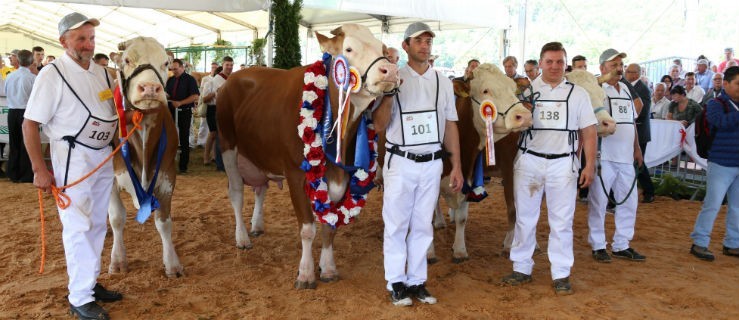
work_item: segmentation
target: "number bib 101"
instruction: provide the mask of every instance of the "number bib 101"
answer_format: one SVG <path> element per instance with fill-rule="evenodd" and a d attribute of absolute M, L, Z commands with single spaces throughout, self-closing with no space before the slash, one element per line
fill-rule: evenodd
<path fill-rule="evenodd" d="M 544 129 L 556 129 L 567 130 L 567 103 L 564 101 L 537 101 L 535 108 L 534 121 L 534 127 Z"/>
<path fill-rule="evenodd" d="M 435 110 L 421 112 L 405 113 L 401 115 L 403 130 L 404 145 L 416 145 L 434 143 L 438 143 L 440 142 L 438 130 L 437 114 Z"/>

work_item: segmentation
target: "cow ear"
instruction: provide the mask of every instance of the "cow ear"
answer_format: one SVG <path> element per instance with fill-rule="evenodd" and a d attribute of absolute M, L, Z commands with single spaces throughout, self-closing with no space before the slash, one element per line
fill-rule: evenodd
<path fill-rule="evenodd" d="M 336 36 L 332 38 L 328 38 L 328 37 L 318 32 L 315 32 L 317 38 L 322 51 L 324 52 L 328 52 L 332 55 L 338 55 L 341 51 L 341 47 L 336 43 L 343 43 L 343 32 L 340 36 Z"/>
<path fill-rule="evenodd" d="M 335 36 L 342 36 L 344 35 L 344 31 L 343 31 L 342 27 L 338 27 L 338 28 L 331 30 L 330 33 Z"/>
<path fill-rule="evenodd" d="M 465 98 L 470 96 L 469 95 L 470 89 L 469 82 L 457 80 L 453 81 L 454 94 L 459 97 Z"/>
<path fill-rule="evenodd" d="M 129 41 L 121 42 L 118 45 L 118 50 L 121 51 L 125 51 L 129 44 L 132 40 L 127 40 Z"/>

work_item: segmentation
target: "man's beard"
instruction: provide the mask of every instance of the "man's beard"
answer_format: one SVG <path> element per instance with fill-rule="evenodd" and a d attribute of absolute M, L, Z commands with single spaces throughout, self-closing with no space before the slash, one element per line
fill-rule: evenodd
<path fill-rule="evenodd" d="M 86 61 L 91 59 L 92 58 L 92 54 L 91 52 L 81 51 L 75 51 L 74 54 L 74 58 L 79 61 Z"/>

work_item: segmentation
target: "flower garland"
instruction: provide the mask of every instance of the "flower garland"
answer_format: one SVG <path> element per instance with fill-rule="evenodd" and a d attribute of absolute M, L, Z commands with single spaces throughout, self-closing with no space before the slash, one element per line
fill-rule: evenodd
<path fill-rule="evenodd" d="M 352 175 L 350 183 L 341 201 L 334 203 L 328 198 L 328 189 L 325 176 L 326 168 L 326 156 L 323 149 L 322 128 L 322 120 L 328 84 L 328 79 L 325 75 L 326 69 L 322 61 L 317 61 L 305 70 L 301 109 L 297 128 L 298 134 L 304 144 L 303 154 L 305 158 L 300 167 L 306 172 L 305 191 L 311 203 L 311 208 L 317 221 L 328 224 L 334 228 L 348 224 L 358 215 L 366 203 L 367 194 L 372 187 L 377 167 L 376 136 L 371 120 L 360 119 L 366 122 L 370 159 L 368 172 L 361 168 L 357 169 Z M 325 54 L 323 59 L 330 59 L 330 55 Z"/>

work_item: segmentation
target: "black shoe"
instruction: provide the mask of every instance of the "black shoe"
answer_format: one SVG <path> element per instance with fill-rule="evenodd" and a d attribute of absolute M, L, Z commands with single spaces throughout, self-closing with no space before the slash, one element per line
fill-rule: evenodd
<path fill-rule="evenodd" d="M 569 281 L 569 277 L 565 277 L 565 278 L 556 279 L 553 281 L 553 285 L 555 292 L 555 294 L 560 295 L 569 295 L 573 293 L 573 291 L 571 285 Z"/>
<path fill-rule="evenodd" d="M 122 294 L 116 291 L 111 291 L 104 288 L 100 283 L 96 283 L 93 289 L 93 296 L 97 301 L 108 302 L 113 302 L 121 300 L 124 296 Z"/>
<path fill-rule="evenodd" d="M 723 247 L 723 254 L 727 256 L 730 256 L 739 257 L 739 248 L 731 248 L 724 246 Z"/>
<path fill-rule="evenodd" d="M 425 287 L 425 284 L 410 286 L 408 290 L 410 294 L 416 297 L 416 299 L 423 303 L 430 304 L 437 304 L 437 299 L 431 295 Z"/>
<path fill-rule="evenodd" d="M 180 169 L 179 172 L 179 174 L 186 174 L 187 172 L 187 170 L 185 169 Z"/>
<path fill-rule="evenodd" d="M 532 281 L 532 277 L 529 275 L 519 272 L 514 271 L 513 273 L 507 276 L 502 279 L 502 283 L 507 284 L 513 286 L 517 286 L 523 284 L 528 283 Z"/>
<path fill-rule="evenodd" d="M 627 249 L 619 251 L 612 251 L 612 255 L 615 257 L 629 260 L 633 261 L 642 262 L 646 260 L 646 257 L 640 254 L 633 249 L 631 248 L 627 248 Z"/>
<path fill-rule="evenodd" d="M 592 255 L 595 260 L 596 261 L 602 263 L 610 263 L 612 260 L 610 256 L 605 249 L 600 249 L 598 250 L 594 250 L 592 251 Z"/>
<path fill-rule="evenodd" d="M 650 203 L 654 202 L 654 195 L 644 195 L 642 201 L 640 202 L 645 203 Z"/>
<path fill-rule="evenodd" d="M 690 253 L 696 257 L 702 260 L 709 261 L 713 261 L 716 257 L 705 247 L 700 246 L 693 244 L 690 249 Z"/>
<path fill-rule="evenodd" d="M 92 301 L 77 307 L 70 305 L 70 314 L 77 317 L 78 319 L 87 320 L 110 320 L 108 313 L 100 306 L 96 302 Z"/>
<path fill-rule="evenodd" d="M 408 294 L 408 289 L 403 282 L 392 283 L 393 290 L 390 293 L 390 298 L 394 306 L 408 306 L 412 305 L 412 301 Z"/>

